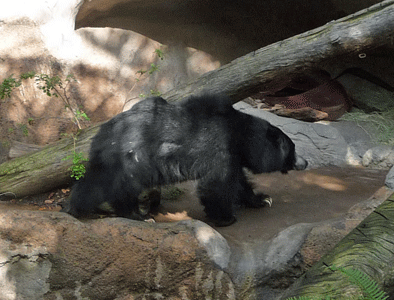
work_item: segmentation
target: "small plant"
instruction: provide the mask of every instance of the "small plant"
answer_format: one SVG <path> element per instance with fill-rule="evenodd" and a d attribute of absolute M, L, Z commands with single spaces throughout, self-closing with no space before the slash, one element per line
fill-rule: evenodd
<path fill-rule="evenodd" d="M 71 104 L 69 95 L 67 93 L 67 88 L 71 81 L 77 81 L 72 74 L 67 75 L 65 81 L 65 85 L 59 76 L 55 76 L 51 77 L 46 74 L 35 75 L 37 85 L 38 83 L 38 88 L 42 90 L 47 96 L 52 97 L 50 96 L 60 97 L 65 104 L 65 108 L 71 110 L 69 111 L 73 114 L 73 118 L 79 130 L 83 128 L 82 127 L 79 121 L 81 119 L 78 116 L 77 110 L 73 109 Z M 81 111 L 78 115 L 81 116 Z M 87 118 L 86 114 L 84 115 Z"/>
<path fill-rule="evenodd" d="M 154 96 L 158 96 L 158 97 L 162 95 L 162 93 L 158 91 L 152 90 L 150 90 L 150 95 L 142 94 L 143 93 L 139 94 L 140 99 L 141 98 L 145 98 L 151 95 Z"/>
<path fill-rule="evenodd" d="M 79 130 L 83 129 L 80 123 L 80 119 L 90 120 L 86 113 L 78 109 L 73 109 L 71 104 L 69 95 L 67 93 L 67 87 L 71 81 L 77 81 L 72 74 L 67 75 L 65 81 L 65 85 L 59 76 L 55 76 L 51 77 L 45 74 L 41 74 L 36 77 L 36 81 L 40 89 L 49 96 L 60 97 L 63 101 L 65 105 L 65 108 L 70 110 L 73 115 L 73 118 Z M 66 157 L 61 160 L 72 160 L 72 165 L 70 168 L 71 173 L 71 177 L 77 180 L 84 176 L 86 170 L 83 162 L 89 160 L 80 152 L 76 152 L 76 142 L 78 133 L 76 134 L 70 134 L 73 139 L 73 154 Z"/>
<path fill-rule="evenodd" d="M 20 75 L 19 79 L 17 79 L 13 77 L 14 75 L 12 74 L 7 78 L 3 80 L 2 84 L 0 86 L 0 99 L 9 98 L 13 89 L 20 86 L 22 83 L 22 79 L 30 79 L 34 77 L 35 76 L 35 72 L 29 72 Z"/>
<path fill-rule="evenodd" d="M 13 75 L 10 75 L 9 77 L 3 80 L 3 82 L 0 87 L 0 99 L 9 98 L 13 89 L 13 88 L 18 87 L 21 85 L 21 81 L 14 78 L 13 79 Z"/>
<path fill-rule="evenodd" d="M 34 118 L 29 117 L 28 120 L 28 124 L 30 125 L 34 125 Z"/>
<path fill-rule="evenodd" d="M 78 120 L 83 119 L 88 120 L 86 121 L 90 121 L 90 119 L 85 112 L 78 110 L 76 110 L 76 114 L 75 112 L 76 117 Z"/>
<path fill-rule="evenodd" d="M 378 284 L 373 280 L 366 274 L 360 270 L 349 268 L 338 268 L 334 266 L 328 266 L 329 269 L 334 272 L 340 272 L 345 275 L 351 283 L 357 285 L 361 290 L 363 294 L 358 300 L 384 300 L 388 299 L 387 294 L 379 288 Z M 318 297 L 318 295 L 314 297 L 307 297 L 305 296 L 289 298 L 285 300 L 331 300 L 335 299 L 328 295 L 324 298 Z"/>
<path fill-rule="evenodd" d="M 71 172 L 70 178 L 71 177 L 75 179 L 78 180 L 83 177 L 86 171 L 85 165 L 83 163 L 84 161 L 88 161 L 89 160 L 83 156 L 85 155 L 81 152 L 76 152 L 76 145 L 77 135 L 79 134 L 72 134 L 70 135 L 73 139 L 73 154 L 67 156 L 62 159 L 62 161 L 68 160 L 71 159 L 72 161 L 72 165 L 69 169 Z"/>
<path fill-rule="evenodd" d="M 156 54 L 160 59 L 161 60 L 165 59 L 164 58 L 164 54 L 162 50 L 160 49 L 155 49 L 155 51 L 154 51 Z"/>
<path fill-rule="evenodd" d="M 35 77 L 36 75 L 37 74 L 33 71 L 29 71 L 31 72 L 27 72 L 20 75 L 20 79 L 22 80 L 23 79 L 31 79 Z"/>
<path fill-rule="evenodd" d="M 160 91 L 150 90 L 151 95 L 156 96 L 161 96 L 162 94 Z"/>
<path fill-rule="evenodd" d="M 364 295 L 363 299 L 370 300 L 384 300 L 388 298 L 385 292 L 380 289 L 377 283 L 373 280 L 366 274 L 360 270 L 349 268 L 339 268 L 332 266 L 329 268 L 333 271 L 338 271 L 347 276 L 350 282 L 359 286 L 362 291 Z"/>
<path fill-rule="evenodd" d="M 82 177 L 83 177 L 86 171 L 85 167 L 83 163 L 84 161 L 88 161 L 88 159 L 84 157 L 83 153 L 76 153 L 74 150 L 73 154 L 66 157 L 61 160 L 67 160 L 72 159 L 72 166 L 68 169 L 72 172 L 71 173 L 70 177 L 74 178 L 78 180 Z"/>
<path fill-rule="evenodd" d="M 33 71 L 20 74 L 19 78 L 16 78 L 12 75 L 5 79 L 0 86 L 0 98 L 3 99 L 11 96 L 11 93 L 14 88 L 21 86 L 22 80 L 35 78 L 36 83 L 38 88 L 44 92 L 47 96 L 51 97 L 53 96 L 62 99 L 66 109 L 70 110 L 73 116 L 73 119 L 79 130 L 83 129 L 80 123 L 80 120 L 90 120 L 86 113 L 79 109 L 73 108 L 67 90 L 68 85 L 73 81 L 77 81 L 72 74 L 67 75 L 64 81 L 58 76 L 50 76 L 46 74 L 37 74 Z M 73 139 L 74 147 L 73 154 L 61 159 L 64 160 L 72 159 L 72 165 L 70 168 L 72 177 L 78 180 L 85 174 L 85 167 L 83 162 L 88 160 L 83 155 L 83 153 L 78 153 L 75 151 L 76 147 L 77 134 L 70 134 Z M 19 124 L 20 127 L 24 135 L 28 136 L 29 132 L 26 124 Z M 28 118 L 28 125 L 34 125 L 34 118 Z M 14 129 L 12 128 L 8 128 L 9 133 L 13 133 Z"/>
<path fill-rule="evenodd" d="M 23 135 L 27 137 L 29 135 L 29 131 L 26 124 L 19 124 L 20 128 L 22 131 Z"/>

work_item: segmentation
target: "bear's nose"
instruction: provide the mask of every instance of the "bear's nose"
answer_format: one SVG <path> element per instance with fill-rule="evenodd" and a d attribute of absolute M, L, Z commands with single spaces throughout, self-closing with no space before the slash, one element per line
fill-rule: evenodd
<path fill-rule="evenodd" d="M 305 170 L 308 165 L 308 163 L 305 159 L 300 156 L 299 157 L 296 153 L 296 158 L 294 166 L 295 171 L 296 170 Z"/>

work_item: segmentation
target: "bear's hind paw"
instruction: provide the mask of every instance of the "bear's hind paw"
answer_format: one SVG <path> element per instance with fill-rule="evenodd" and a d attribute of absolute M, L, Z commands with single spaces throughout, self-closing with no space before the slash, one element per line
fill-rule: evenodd
<path fill-rule="evenodd" d="M 227 220 L 214 220 L 214 225 L 217 227 L 224 227 L 229 226 L 236 222 L 237 221 L 235 217 L 233 216 L 231 219 Z"/>

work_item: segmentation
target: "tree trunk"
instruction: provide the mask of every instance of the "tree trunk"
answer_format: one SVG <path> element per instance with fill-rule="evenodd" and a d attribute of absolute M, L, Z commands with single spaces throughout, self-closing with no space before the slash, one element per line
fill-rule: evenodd
<path fill-rule="evenodd" d="M 326 255 L 308 271 L 303 277 L 298 280 L 282 299 L 299 296 L 312 297 L 315 299 L 326 299 L 326 296 L 330 296 L 330 299 L 358 299 L 362 294 L 361 290 L 349 276 L 338 270 L 332 270 L 331 268 L 350 270 L 358 270 L 366 274 L 377 283 L 381 290 L 384 290 L 393 300 L 394 294 L 393 274 L 394 264 L 394 193 L 343 239 L 337 245 L 330 253 Z"/>
<path fill-rule="evenodd" d="M 62 160 L 66 157 L 73 154 L 74 150 L 74 140 L 71 138 L 64 138 L 58 142 L 48 145 L 37 151 L 11 160 L 0 165 L 0 199 L 15 198 L 20 198 L 25 196 L 49 191 L 60 186 L 71 183 L 70 170 L 72 163 L 72 159 Z M 75 152 L 82 152 L 87 159 L 90 146 L 92 137 L 98 132 L 99 125 L 95 125 L 82 131 L 77 137 Z"/>
<path fill-rule="evenodd" d="M 170 102 L 179 100 L 180 98 L 206 91 L 214 93 L 223 93 L 231 97 L 233 104 L 260 91 L 276 91 L 287 84 L 294 75 L 312 70 L 325 62 L 336 59 L 342 55 L 361 55 L 366 50 L 393 43 L 394 37 L 394 0 L 387 0 L 351 15 L 329 23 L 323 26 L 262 48 L 239 58 L 215 70 L 202 75 L 198 78 L 172 90 L 165 94 L 165 99 Z"/>
<path fill-rule="evenodd" d="M 220 68 L 204 75 L 164 94 L 163 98 L 171 102 L 177 101 L 190 95 L 205 92 L 227 94 L 234 103 L 243 99 L 259 91 L 275 90 L 284 85 L 294 74 L 303 73 L 330 59 L 334 59 L 340 55 L 349 54 L 359 55 L 363 51 L 392 42 L 394 35 L 394 0 L 387 0 L 355 14 L 327 24 L 318 28 L 263 48 L 239 58 Z M 0 165 L 0 196 L 13 195 L 19 198 L 30 194 L 34 194 L 50 190 L 70 181 L 68 168 L 72 165 L 70 160 L 62 161 L 62 158 L 72 154 L 73 148 L 73 139 L 64 139 L 59 142 L 48 146 L 39 151 L 13 160 Z M 78 152 L 88 153 L 91 139 L 98 130 L 94 127 L 83 131 L 76 142 Z"/>

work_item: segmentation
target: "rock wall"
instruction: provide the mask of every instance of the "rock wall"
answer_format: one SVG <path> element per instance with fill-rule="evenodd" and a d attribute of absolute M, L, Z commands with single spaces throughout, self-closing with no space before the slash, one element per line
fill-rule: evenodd
<path fill-rule="evenodd" d="M 42 1 L 33 2 L 17 1 L 12 5 L 4 6 L 0 13 L 0 32 L 3 38 L 0 48 L 0 81 L 12 75 L 16 79 L 23 73 L 34 71 L 39 74 L 58 75 L 64 83 L 68 74 L 73 74 L 76 80 L 67 85 L 66 91 L 72 106 L 83 110 L 92 119 L 90 124 L 105 120 L 130 107 L 131 103 L 140 99 L 139 94 L 150 95 L 151 91 L 163 93 L 179 84 L 216 68 L 220 65 L 213 57 L 201 51 L 177 45 L 165 45 L 134 32 L 128 30 L 109 28 L 81 28 L 75 31 L 75 19 L 83 1 Z M 12 90 L 11 97 L 0 100 L 0 139 L 3 145 L 13 140 L 36 144 L 45 144 L 59 139 L 62 134 L 71 132 L 76 129 L 72 116 L 65 108 L 65 103 L 58 97 L 49 97 L 38 88 L 36 82 L 32 79 L 23 81 L 21 86 Z M 152 64 L 158 67 L 157 71 L 149 74 Z M 163 53 L 164 58 L 159 57 L 155 51 L 159 49 Z M 139 71 L 147 71 L 141 77 Z"/>

